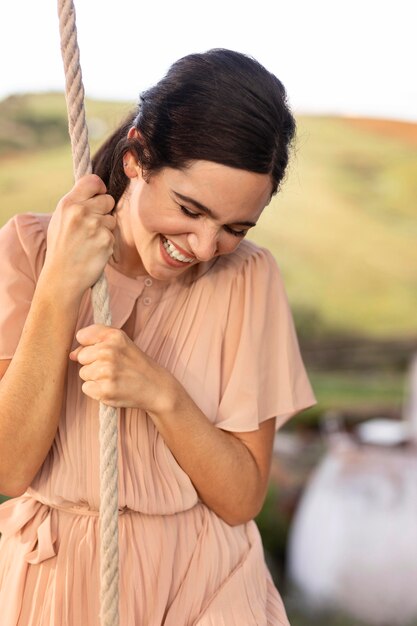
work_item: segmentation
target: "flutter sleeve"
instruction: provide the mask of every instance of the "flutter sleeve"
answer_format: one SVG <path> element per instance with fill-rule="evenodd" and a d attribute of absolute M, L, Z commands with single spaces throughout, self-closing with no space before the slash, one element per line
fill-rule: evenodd
<path fill-rule="evenodd" d="M 43 263 L 46 249 L 45 229 L 40 219 L 34 214 L 22 214 L 12 217 L 0 230 L 0 248 L 1 252 L 0 263 L 0 359 L 11 359 L 15 353 L 31 303 L 37 279 Z"/>
<path fill-rule="evenodd" d="M 267 250 L 253 246 L 252 252 L 245 260 L 231 285 L 222 356 L 222 390 L 216 422 L 216 426 L 228 431 L 241 432 L 257 430 L 261 422 L 276 416 L 276 430 L 292 416 L 299 411 L 315 404 L 315 398 L 303 364 L 292 317 L 281 275 L 274 258 Z"/>

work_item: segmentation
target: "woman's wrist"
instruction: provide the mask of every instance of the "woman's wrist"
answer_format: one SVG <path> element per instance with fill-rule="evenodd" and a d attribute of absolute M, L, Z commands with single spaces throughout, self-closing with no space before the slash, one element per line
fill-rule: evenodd
<path fill-rule="evenodd" d="M 52 268 L 44 266 L 39 277 L 36 288 L 37 293 L 43 295 L 51 301 L 52 300 L 66 307 L 71 306 L 79 307 L 82 298 L 84 293 L 77 286 L 66 281 Z"/>
<path fill-rule="evenodd" d="M 182 413 L 188 397 L 189 401 L 190 399 L 185 389 L 173 375 L 166 370 L 164 370 L 161 382 L 161 393 L 156 397 L 152 407 L 148 412 L 148 413 L 155 423 L 162 421 L 165 421 L 173 416 Z"/>

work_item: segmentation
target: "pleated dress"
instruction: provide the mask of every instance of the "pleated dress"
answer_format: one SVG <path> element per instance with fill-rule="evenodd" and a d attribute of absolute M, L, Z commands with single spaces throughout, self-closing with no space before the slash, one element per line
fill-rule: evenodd
<path fill-rule="evenodd" d="M 109 284 L 113 326 L 124 330 L 145 353 L 173 373 L 214 426 L 232 432 L 255 431 L 263 420 L 276 416 L 277 429 L 295 413 L 315 402 L 303 365 L 283 284 L 271 253 L 245 240 L 234 253 L 197 265 L 172 281 L 158 281 L 149 276 L 127 277 L 108 265 L 105 270 Z M 120 626 L 288 626 L 286 611 L 266 565 L 259 532 L 254 522 L 230 526 L 201 501 L 192 483 L 145 412 L 131 408 L 118 410 L 119 462 Z M 24 495 L 5 502 L 0 508 L 0 626 L 99 626 L 99 403 L 82 394 L 78 363 L 69 360 L 64 396 L 58 430 L 47 457 Z M 18 343 L 46 253 L 46 234 L 50 214 L 24 214 L 13 217 L 0 231 L 0 359 L 12 359 Z M 90 289 L 81 301 L 76 331 L 93 323 Z"/>

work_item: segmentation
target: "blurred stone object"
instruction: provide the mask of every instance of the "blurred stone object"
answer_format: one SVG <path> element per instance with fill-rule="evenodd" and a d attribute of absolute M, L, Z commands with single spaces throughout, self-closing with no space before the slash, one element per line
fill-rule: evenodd
<path fill-rule="evenodd" d="M 311 610 L 339 609 L 362 621 L 380 626 L 406 624 L 417 617 L 417 449 L 406 421 L 375 419 L 363 423 L 351 434 L 345 432 L 339 419 L 329 420 L 325 428 L 328 448 L 304 490 L 291 525 L 288 548 L 288 576 L 298 586 Z"/>

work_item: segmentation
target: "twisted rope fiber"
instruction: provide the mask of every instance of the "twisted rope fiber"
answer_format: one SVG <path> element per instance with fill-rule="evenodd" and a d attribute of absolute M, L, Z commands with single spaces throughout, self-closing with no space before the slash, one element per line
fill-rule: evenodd
<path fill-rule="evenodd" d="M 118 444 L 117 409 L 100 403 L 99 416 L 100 431 L 99 435 L 100 445 L 100 612 L 101 626 L 119 626 L 119 565 L 118 542 Z M 73 0 L 58 0 L 58 8 L 62 55 L 66 81 L 66 96 L 75 180 L 92 171 L 84 104 L 84 90 L 82 79 Z M 92 290 L 92 300 L 94 315 L 94 322 L 110 326 L 112 322 L 107 281 L 103 272 Z"/>

